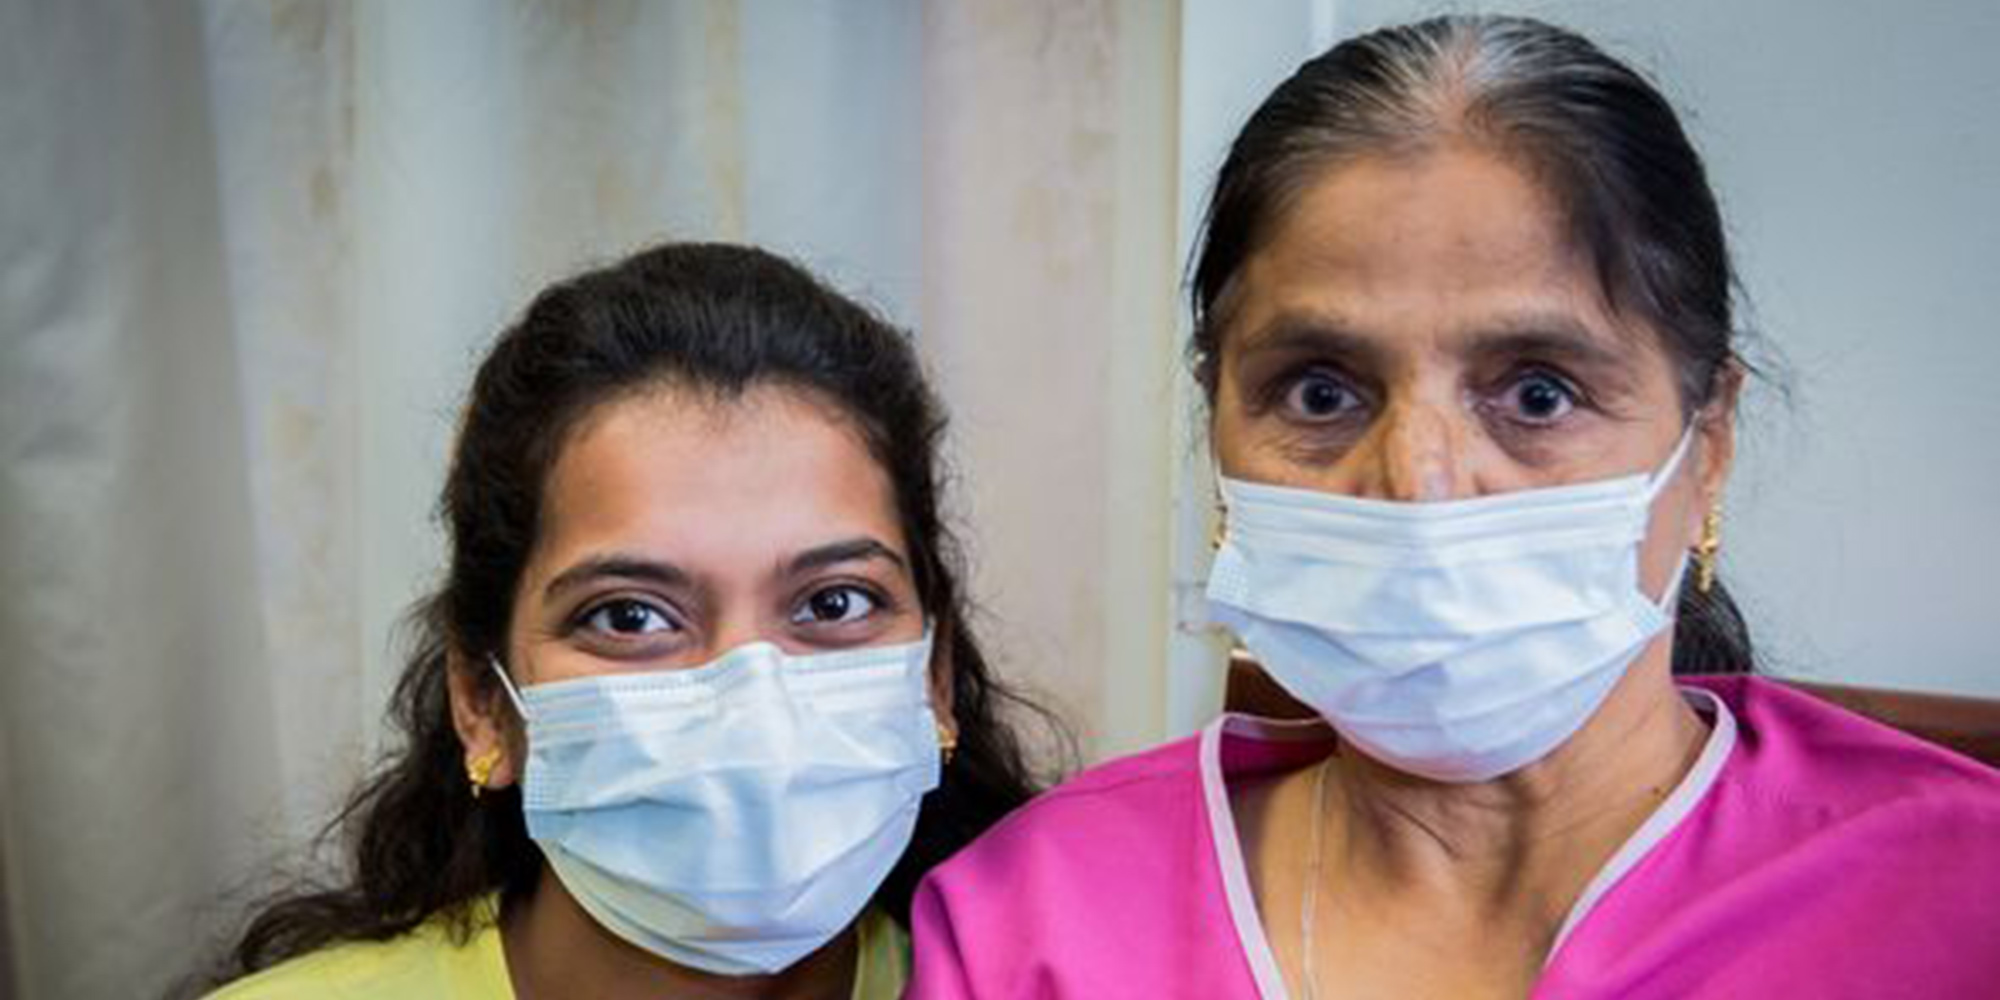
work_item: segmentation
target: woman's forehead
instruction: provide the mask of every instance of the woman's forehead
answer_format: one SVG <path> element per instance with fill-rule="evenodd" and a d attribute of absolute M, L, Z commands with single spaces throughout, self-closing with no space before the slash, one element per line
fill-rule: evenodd
<path fill-rule="evenodd" d="M 1590 260 L 1572 246 L 1563 216 L 1530 176 L 1501 158 L 1472 149 L 1447 148 L 1418 156 L 1360 159 L 1327 169 L 1289 201 L 1233 287 L 1225 349 L 1230 353 L 1300 338 L 1302 333 L 1337 332 L 1352 340 L 1425 340 L 1441 348 L 1472 350 L 1495 344 L 1533 340 L 1631 356 L 1659 353 L 1658 337 L 1611 309 Z"/>
<path fill-rule="evenodd" d="M 1472 149 L 1450 147 L 1415 156 L 1361 158 L 1325 168 L 1282 205 L 1258 251 L 1245 263 L 1253 278 L 1259 270 L 1284 275 L 1339 272 L 1344 284 L 1365 290 L 1420 281 L 1439 292 L 1474 287 L 1499 279 L 1514 281 L 1560 281 L 1575 268 L 1559 209 L 1528 176 L 1500 158 Z"/>
<path fill-rule="evenodd" d="M 558 551 L 618 544 L 689 553 L 736 559 L 816 544 L 828 537 L 873 536 L 899 549 L 902 543 L 891 483 L 855 428 L 821 401 L 791 389 L 758 387 L 729 398 L 668 388 L 606 403 L 575 429 L 552 468 L 545 493 L 541 548 Z"/>

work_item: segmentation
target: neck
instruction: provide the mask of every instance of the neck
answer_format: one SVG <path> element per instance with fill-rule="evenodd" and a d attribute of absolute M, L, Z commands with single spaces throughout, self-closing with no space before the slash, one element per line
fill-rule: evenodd
<path fill-rule="evenodd" d="M 1366 896 L 1459 913 L 1483 926 L 1509 928 L 1512 937 L 1548 945 L 1585 886 L 1689 771 L 1705 743 L 1706 726 L 1674 689 L 1663 642 L 1633 665 L 1584 729 L 1548 758 L 1491 782 L 1442 784 L 1398 773 L 1355 753 L 1332 757 L 1326 789 L 1328 876 Z"/>
<path fill-rule="evenodd" d="M 682 967 L 634 946 L 608 931 L 577 903 L 547 866 L 530 897 L 507 906 L 501 918 L 502 939 L 515 995 L 523 1000 L 576 997 L 618 1000 L 664 996 L 695 998 L 757 998 L 761 1000 L 842 1000 L 851 993 L 858 952 L 857 935 L 852 927 L 815 952 L 776 975 L 724 976 Z"/>

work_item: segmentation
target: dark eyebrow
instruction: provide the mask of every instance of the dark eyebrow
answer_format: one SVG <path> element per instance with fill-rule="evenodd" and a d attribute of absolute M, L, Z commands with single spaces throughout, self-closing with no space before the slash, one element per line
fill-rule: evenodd
<path fill-rule="evenodd" d="M 1477 325 L 1452 339 L 1460 345 L 1457 352 L 1476 359 L 1528 355 L 1604 368 L 1618 368 L 1631 363 L 1629 340 L 1608 338 L 1563 312 L 1539 311 L 1504 317 Z M 1242 354 L 1318 352 L 1356 360 L 1365 367 L 1380 366 L 1388 361 L 1383 343 L 1357 333 L 1338 316 L 1293 312 L 1281 314 L 1243 337 Z"/>
<path fill-rule="evenodd" d="M 1385 352 L 1381 345 L 1357 333 L 1337 316 L 1298 312 L 1283 313 L 1248 333 L 1241 340 L 1241 354 L 1245 356 L 1264 353 L 1321 352 L 1352 358 L 1366 365 L 1376 366 L 1385 361 Z"/>
<path fill-rule="evenodd" d="M 886 560 L 907 574 L 909 568 L 904 558 L 879 540 L 869 537 L 857 537 L 815 547 L 793 557 L 785 565 L 785 574 L 795 576 L 835 564 L 863 560 Z"/>
<path fill-rule="evenodd" d="M 566 569 L 551 580 L 544 590 L 545 598 L 552 598 L 562 591 L 573 588 L 594 579 L 606 577 L 638 580 L 673 589 L 694 589 L 694 581 L 689 573 L 669 563 L 616 553 L 612 553 L 588 558 Z"/>
<path fill-rule="evenodd" d="M 1463 338 L 1463 353 L 1475 359 L 1528 356 L 1569 362 L 1584 366 L 1613 369 L 1623 368 L 1631 363 L 1630 343 L 1624 340 L 1610 340 L 1571 317 L 1557 313 L 1536 314 L 1514 317 L 1478 328 Z"/>

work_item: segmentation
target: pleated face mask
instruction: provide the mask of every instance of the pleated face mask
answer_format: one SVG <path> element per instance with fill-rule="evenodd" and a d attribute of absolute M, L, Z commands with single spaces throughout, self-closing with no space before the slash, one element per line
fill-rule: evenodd
<path fill-rule="evenodd" d="M 767 641 L 745 645 L 700 668 L 559 680 L 518 691 L 517 706 L 529 723 L 522 799 L 529 831 L 566 889 L 599 924 L 639 947 L 683 966 L 730 976 L 779 972 L 821 947 L 852 923 L 909 845 L 922 797 L 941 780 L 937 726 L 929 701 L 930 638 L 915 643 L 792 657 Z"/>
<path fill-rule="evenodd" d="M 1325 717 L 1354 748 L 1398 770 L 1445 782 L 1483 781 L 1520 769 L 1546 756 L 1583 726 L 1645 646 L 1669 624 L 1686 556 L 1657 602 L 1639 588 L 1639 555 L 1654 499 L 1675 473 L 1692 440 L 1691 428 L 1656 474 L 1436 503 L 1381 501 L 1222 479 L 1227 532 L 1213 562 L 1207 592 L 1212 620 L 1232 630 L 1280 686 Z"/>

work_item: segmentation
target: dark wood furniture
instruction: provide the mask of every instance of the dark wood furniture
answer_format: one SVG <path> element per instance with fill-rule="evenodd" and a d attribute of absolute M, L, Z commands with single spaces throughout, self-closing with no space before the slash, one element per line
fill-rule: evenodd
<path fill-rule="evenodd" d="M 1856 712 L 1995 767 L 2000 767 L 2000 700 L 1783 680 L 1789 684 Z M 1279 718 L 1305 718 L 1314 713 L 1293 699 L 1250 658 L 1240 654 L 1231 658 L 1224 702 L 1229 711 Z"/>

